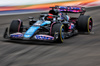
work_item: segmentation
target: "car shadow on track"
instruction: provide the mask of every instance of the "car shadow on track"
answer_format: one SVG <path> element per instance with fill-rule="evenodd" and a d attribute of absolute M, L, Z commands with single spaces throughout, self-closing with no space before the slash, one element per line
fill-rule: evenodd
<path fill-rule="evenodd" d="M 62 43 L 58 43 L 47 41 L 32 41 L 28 40 L 30 41 L 26 40 L 28 41 L 20 40 L 2 40 L 2 42 L 9 42 L 14 44 L 18 44 L 29 45 L 60 45 Z"/>

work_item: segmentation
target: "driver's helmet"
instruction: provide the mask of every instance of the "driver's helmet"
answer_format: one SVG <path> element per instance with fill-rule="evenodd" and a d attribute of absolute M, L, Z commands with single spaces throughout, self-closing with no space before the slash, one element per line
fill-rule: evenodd
<path fill-rule="evenodd" d="M 53 20 L 53 16 L 51 15 L 54 15 L 49 13 L 48 16 L 45 17 L 45 20 Z"/>
<path fill-rule="evenodd" d="M 53 19 L 53 16 L 51 15 L 54 15 L 49 13 L 47 18 L 49 19 Z"/>

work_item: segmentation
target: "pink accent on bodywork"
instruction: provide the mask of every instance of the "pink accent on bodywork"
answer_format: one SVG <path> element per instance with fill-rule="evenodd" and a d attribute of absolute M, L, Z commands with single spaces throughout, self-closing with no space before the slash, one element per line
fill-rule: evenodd
<path fill-rule="evenodd" d="M 19 19 L 17 20 L 20 22 L 18 28 L 18 32 L 19 32 L 21 24 L 21 20 Z"/>
<path fill-rule="evenodd" d="M 71 25 L 70 24 L 69 29 L 71 29 Z"/>
<path fill-rule="evenodd" d="M 43 36 L 48 37 L 52 37 L 54 36 L 46 35 L 40 34 L 37 36 Z"/>
<path fill-rule="evenodd" d="M 74 25 L 72 22 L 69 27 L 69 29 L 72 29 L 72 25 Z"/>
<path fill-rule="evenodd" d="M 57 23 L 55 22 L 54 21 L 51 25 L 50 30 L 50 36 L 51 34 L 53 24 Z"/>

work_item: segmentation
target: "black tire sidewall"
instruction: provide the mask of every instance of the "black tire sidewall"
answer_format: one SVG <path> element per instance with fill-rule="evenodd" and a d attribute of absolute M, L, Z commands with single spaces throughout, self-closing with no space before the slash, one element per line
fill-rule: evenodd
<path fill-rule="evenodd" d="M 61 30 L 63 25 L 64 27 L 64 25 L 60 23 L 57 23 L 53 25 L 51 35 L 54 36 L 54 39 L 55 37 L 55 32 L 58 32 L 58 39 L 56 39 L 55 40 L 55 42 L 62 43 L 63 41 L 63 40 L 61 36 Z"/>
<path fill-rule="evenodd" d="M 10 27 L 9 27 L 9 34 L 16 33 L 16 32 L 21 32 L 22 30 L 21 29 L 22 24 L 20 25 L 20 22 L 18 20 L 13 20 L 10 25 Z M 19 31 L 18 31 L 18 28 L 19 28 Z M 20 27 L 20 28 L 19 27 Z"/>
<path fill-rule="evenodd" d="M 80 33 L 81 32 L 90 32 L 92 30 L 89 30 L 89 22 L 91 18 L 91 20 L 93 19 L 89 16 L 86 16 L 82 15 L 78 18 L 77 27 Z"/>

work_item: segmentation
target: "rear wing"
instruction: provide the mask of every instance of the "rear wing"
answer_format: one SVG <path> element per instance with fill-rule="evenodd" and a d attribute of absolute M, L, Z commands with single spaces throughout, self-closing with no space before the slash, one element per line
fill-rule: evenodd
<path fill-rule="evenodd" d="M 57 9 L 61 12 L 70 13 L 79 13 L 84 14 L 86 11 L 85 7 L 81 7 L 73 6 L 57 6 L 53 7 L 49 7 L 53 9 Z"/>

